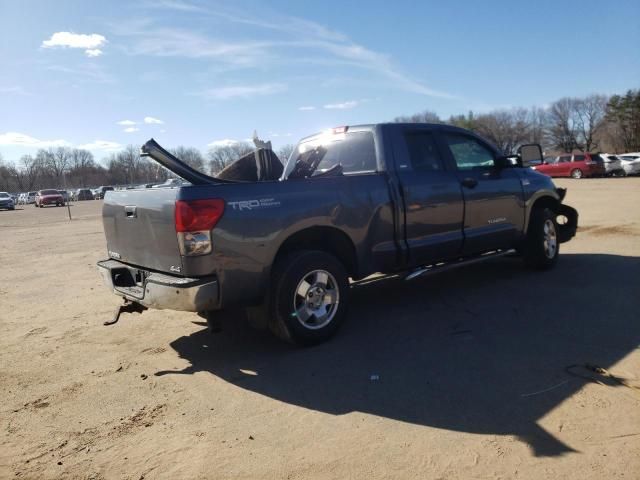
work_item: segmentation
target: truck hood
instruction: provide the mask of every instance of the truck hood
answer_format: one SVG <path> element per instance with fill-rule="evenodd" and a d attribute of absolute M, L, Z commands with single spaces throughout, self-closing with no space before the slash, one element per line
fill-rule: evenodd
<path fill-rule="evenodd" d="M 267 148 L 260 148 L 240 158 L 226 167 L 215 177 L 209 176 L 194 169 L 164 149 L 152 138 L 141 147 L 141 155 L 150 157 L 181 178 L 194 185 L 206 185 L 226 183 L 266 181 L 271 181 L 279 179 L 283 171 L 283 165 L 274 152 Z"/>

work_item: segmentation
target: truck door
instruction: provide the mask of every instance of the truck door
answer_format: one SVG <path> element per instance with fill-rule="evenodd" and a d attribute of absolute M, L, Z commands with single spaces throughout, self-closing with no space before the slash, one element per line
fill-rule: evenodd
<path fill-rule="evenodd" d="M 460 185 L 455 172 L 447 168 L 433 131 L 427 127 L 395 128 L 394 143 L 394 156 L 396 163 L 396 168 L 404 203 L 405 225 L 405 239 L 409 252 L 409 266 L 415 266 L 427 264 L 436 261 L 446 259 L 459 254 L 462 244 L 463 199 Z"/>
<path fill-rule="evenodd" d="M 472 254 L 494 249 L 511 247 L 523 230 L 524 218 L 523 188 L 516 168 L 498 167 L 496 160 L 498 156 L 494 149 L 475 136 L 459 132 L 443 131 L 441 137 L 457 170 L 457 177 L 462 187 L 465 205 L 464 222 L 464 237 L 463 254 Z"/>

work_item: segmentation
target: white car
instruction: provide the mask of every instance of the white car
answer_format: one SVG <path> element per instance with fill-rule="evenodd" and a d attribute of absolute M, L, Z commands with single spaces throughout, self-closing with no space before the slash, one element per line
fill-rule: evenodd
<path fill-rule="evenodd" d="M 622 165 L 622 161 L 615 155 L 609 154 L 600 154 L 600 157 L 603 159 L 606 172 L 607 175 L 612 176 L 623 176 L 625 173 Z"/>
<path fill-rule="evenodd" d="M 628 175 L 635 175 L 640 174 L 640 152 L 635 152 L 633 153 L 628 153 L 617 155 L 621 161 L 624 172 Z"/>
<path fill-rule="evenodd" d="M 22 205 L 31 204 L 35 203 L 36 192 L 30 192 L 26 193 L 21 193 L 18 197 L 18 204 Z"/>

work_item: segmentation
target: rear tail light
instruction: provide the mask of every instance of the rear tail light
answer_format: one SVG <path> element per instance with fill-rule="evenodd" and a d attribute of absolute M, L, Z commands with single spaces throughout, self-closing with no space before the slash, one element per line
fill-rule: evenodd
<path fill-rule="evenodd" d="M 187 256 L 196 256 L 210 253 L 212 249 L 211 238 L 211 231 L 215 226 L 223 215 L 225 203 L 223 199 L 209 199 L 205 200 L 184 201 L 178 200 L 175 204 L 175 225 L 181 254 Z"/>

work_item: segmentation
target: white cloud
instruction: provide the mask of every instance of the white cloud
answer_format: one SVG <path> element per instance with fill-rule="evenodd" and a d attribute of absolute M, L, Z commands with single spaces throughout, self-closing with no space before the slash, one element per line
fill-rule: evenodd
<path fill-rule="evenodd" d="M 316 107 L 314 106 L 302 106 L 297 109 L 300 111 L 311 111 L 315 110 Z"/>
<path fill-rule="evenodd" d="M 341 103 L 329 104 L 324 105 L 323 108 L 328 109 L 350 109 L 356 107 L 359 103 L 358 101 L 354 100 L 349 100 L 351 101 L 346 101 Z"/>
<path fill-rule="evenodd" d="M 122 148 L 121 144 L 115 142 L 103 140 L 96 140 L 93 142 L 77 146 L 81 149 L 92 150 L 98 150 L 110 152 L 111 151 L 116 151 Z"/>
<path fill-rule="evenodd" d="M 0 87 L 0 94 L 11 94 L 25 96 L 30 96 L 31 94 L 22 87 L 20 86 L 8 86 L 6 87 Z"/>
<path fill-rule="evenodd" d="M 60 139 L 54 140 L 41 140 L 22 133 L 14 132 L 8 132 L 0 135 L 0 145 L 7 145 L 40 148 L 52 147 L 71 146 L 71 145 L 68 141 Z"/>
<path fill-rule="evenodd" d="M 286 65 L 293 62 L 312 63 L 343 67 L 347 66 L 365 70 L 385 79 L 392 88 L 422 95 L 452 99 L 458 98 L 451 94 L 433 89 L 406 73 L 393 62 L 390 56 L 367 48 L 356 43 L 344 34 L 331 30 L 316 22 L 296 17 L 280 15 L 259 16 L 217 5 L 213 8 L 197 6 L 199 16 L 208 16 L 222 19 L 225 23 L 247 26 L 278 33 L 283 37 L 275 41 L 267 35 L 268 40 L 256 41 L 222 41 L 186 30 L 154 28 L 149 21 L 131 24 L 136 28 L 120 25 L 119 34 L 134 37 L 128 53 L 161 56 L 182 56 L 192 58 L 213 57 L 234 67 L 254 67 L 274 65 Z M 160 7 L 185 11 L 194 8 L 192 4 L 173 0 L 162 3 Z"/>
<path fill-rule="evenodd" d="M 137 124 L 137 122 L 126 119 L 127 120 L 124 120 L 116 122 L 118 125 L 127 126 L 132 126 Z"/>
<path fill-rule="evenodd" d="M 43 41 L 41 46 L 44 48 L 54 48 L 58 47 L 67 48 L 73 48 L 84 49 L 87 56 L 94 57 L 101 55 L 103 51 L 98 47 L 103 47 L 107 41 L 103 35 L 92 33 L 94 34 L 76 34 L 72 32 L 57 32 L 52 35 L 50 39 Z"/>
<path fill-rule="evenodd" d="M 232 146 L 236 144 L 241 143 L 237 140 L 229 139 L 223 139 L 219 140 L 213 141 L 207 144 L 207 146 L 212 148 L 225 147 Z"/>
<path fill-rule="evenodd" d="M 267 83 L 269 84 L 249 85 L 240 85 L 225 87 L 220 87 L 208 89 L 202 92 L 201 95 L 206 98 L 212 100 L 226 100 L 234 98 L 248 98 L 256 96 L 270 95 L 283 92 L 287 90 L 287 85 L 280 83 Z"/>
<path fill-rule="evenodd" d="M 122 130 L 126 133 L 132 133 L 140 130 L 136 127 L 129 127 Z"/>
<path fill-rule="evenodd" d="M 148 116 L 144 118 L 144 123 L 147 124 L 164 124 L 164 121 L 161 120 L 153 117 Z"/>

